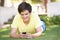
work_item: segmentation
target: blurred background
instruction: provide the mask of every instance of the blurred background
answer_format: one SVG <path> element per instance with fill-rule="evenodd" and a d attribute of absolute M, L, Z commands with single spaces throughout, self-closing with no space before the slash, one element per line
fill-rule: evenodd
<path fill-rule="evenodd" d="M 32 5 L 32 13 L 35 13 L 40 16 L 41 19 L 43 19 L 46 22 L 46 24 L 52 24 L 52 23 L 54 24 L 54 22 L 59 24 L 60 23 L 59 21 L 60 21 L 60 19 L 59 19 L 60 17 L 58 17 L 58 21 L 57 18 L 54 19 L 50 17 L 59 16 L 60 15 L 60 0 L 0 0 L 0 27 L 6 24 L 11 24 L 15 15 L 18 13 L 17 9 L 19 4 L 20 4 L 21 2 L 27 2 L 30 3 Z M 52 20 L 54 20 L 52 21 Z M 55 21 L 53 22 L 53 21 Z M 57 21 L 57 22 L 56 22 Z"/>
<path fill-rule="evenodd" d="M 10 35 L 11 26 L 10 26 L 13 20 L 15 15 L 18 13 L 17 9 L 19 4 L 22 2 L 27 2 L 31 4 L 32 6 L 32 13 L 36 13 L 34 14 L 39 15 L 40 19 L 43 20 L 46 26 L 46 31 L 43 32 L 42 36 L 35 38 L 29 39 L 32 40 L 60 40 L 60 0 L 0 0 L 0 40 L 30 40 L 28 39 L 18 39 L 10 38 L 9 33 Z"/>

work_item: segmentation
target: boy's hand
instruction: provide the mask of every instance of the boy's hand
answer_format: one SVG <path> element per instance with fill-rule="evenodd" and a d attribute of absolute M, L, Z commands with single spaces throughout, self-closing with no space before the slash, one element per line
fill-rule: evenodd
<path fill-rule="evenodd" d="M 31 34 L 20 34 L 20 38 L 33 38 Z"/>
<path fill-rule="evenodd" d="M 27 34 L 27 37 L 25 38 L 33 38 L 32 34 Z"/>

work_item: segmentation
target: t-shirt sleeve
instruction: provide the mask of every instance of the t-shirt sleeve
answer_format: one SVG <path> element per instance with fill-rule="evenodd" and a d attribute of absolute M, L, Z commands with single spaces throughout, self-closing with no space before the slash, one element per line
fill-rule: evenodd
<path fill-rule="evenodd" d="M 41 21 L 39 16 L 35 16 L 35 28 L 41 27 L 42 25 Z"/>
<path fill-rule="evenodd" d="M 13 20 L 12 25 L 11 23 L 11 28 L 17 28 L 18 26 L 18 16 L 16 15 Z"/>

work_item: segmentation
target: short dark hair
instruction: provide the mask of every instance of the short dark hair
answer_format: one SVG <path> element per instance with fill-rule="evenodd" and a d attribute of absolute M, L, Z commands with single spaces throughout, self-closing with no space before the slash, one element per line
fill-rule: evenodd
<path fill-rule="evenodd" d="M 32 7 L 29 3 L 23 2 L 20 4 L 19 3 L 18 10 L 19 14 L 20 13 L 24 11 L 24 10 L 28 10 L 31 14 L 32 8 Z"/>

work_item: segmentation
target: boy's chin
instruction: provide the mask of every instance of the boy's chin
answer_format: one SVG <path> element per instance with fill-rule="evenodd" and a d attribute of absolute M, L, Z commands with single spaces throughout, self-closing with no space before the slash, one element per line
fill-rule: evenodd
<path fill-rule="evenodd" d="M 29 21 L 25 21 L 23 22 L 27 22 Z"/>
<path fill-rule="evenodd" d="M 26 19 L 22 21 L 26 22 L 29 21 L 27 20 L 29 19 Z"/>

